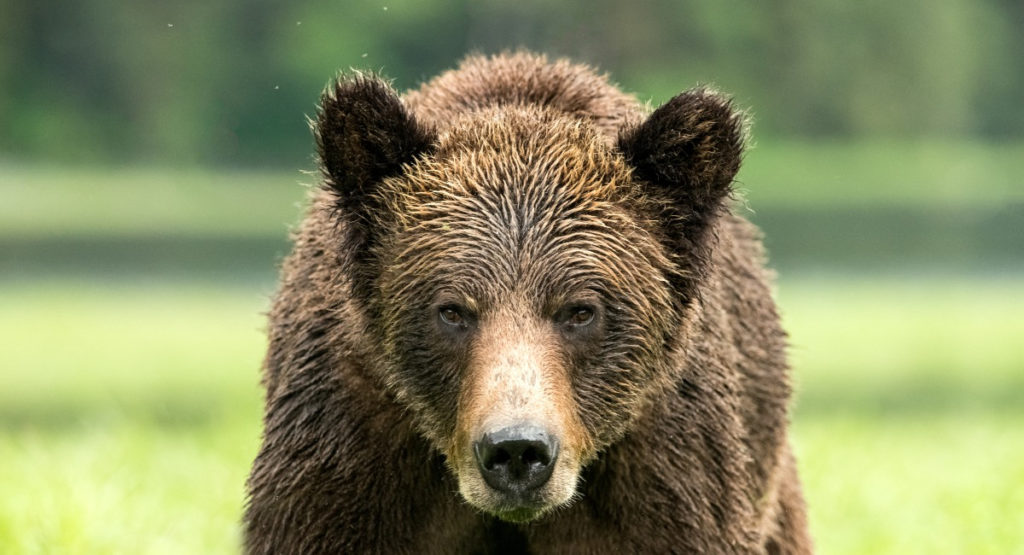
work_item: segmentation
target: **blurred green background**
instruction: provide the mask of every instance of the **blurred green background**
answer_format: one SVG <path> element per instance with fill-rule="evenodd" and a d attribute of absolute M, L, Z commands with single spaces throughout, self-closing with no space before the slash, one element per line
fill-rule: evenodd
<path fill-rule="evenodd" d="M 370 3 L 249 0 L 153 2 L 0 0 L 0 461 L 0 553 L 212 553 L 237 551 L 245 477 L 259 440 L 264 317 L 277 269 L 313 177 L 312 142 L 305 122 L 323 85 L 341 68 L 380 70 L 404 90 L 451 66 L 468 51 L 492 52 L 521 46 L 594 64 L 640 98 L 656 104 L 699 82 L 715 84 L 754 114 L 754 140 L 738 182 L 747 199 L 738 209 L 763 227 L 779 279 L 778 298 L 790 336 L 796 386 L 793 432 L 817 544 L 822 553 L 1024 553 L 1024 35 L 1024 4 L 1017 0 L 685 2 L 399 0 Z"/>

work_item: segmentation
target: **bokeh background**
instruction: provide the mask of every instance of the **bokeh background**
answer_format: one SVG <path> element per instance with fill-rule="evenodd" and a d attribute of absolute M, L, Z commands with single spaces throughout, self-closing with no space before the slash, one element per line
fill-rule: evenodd
<path fill-rule="evenodd" d="M 697 83 L 713 83 L 754 114 L 754 140 L 738 182 L 747 199 L 736 208 L 763 227 L 779 279 L 777 295 L 791 337 L 796 388 L 793 433 L 817 543 L 822 553 L 1007 553 L 1024 551 L 1024 4 L 1017 0 L 773 0 L 764 2 L 401 0 L 375 2 L 235 0 L 166 2 L 0 0 L 0 553 L 226 553 L 237 551 L 244 480 L 260 434 L 259 368 L 264 348 L 264 318 L 289 229 L 297 221 L 315 168 L 306 117 L 328 78 L 349 67 L 381 71 L 400 89 L 412 88 L 473 50 L 488 53 L 521 46 L 594 64 L 638 97 L 656 104 Z"/>

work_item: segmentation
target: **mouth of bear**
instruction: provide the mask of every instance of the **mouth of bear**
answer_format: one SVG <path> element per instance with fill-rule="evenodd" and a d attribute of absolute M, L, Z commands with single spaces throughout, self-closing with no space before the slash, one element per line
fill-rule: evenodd
<path fill-rule="evenodd" d="M 523 422 L 482 433 L 472 444 L 471 454 L 463 459 L 458 473 L 460 493 L 471 505 L 504 521 L 519 523 L 535 520 L 552 509 L 568 503 L 574 496 L 578 470 L 571 454 L 562 449 L 558 436 L 533 423 Z"/>

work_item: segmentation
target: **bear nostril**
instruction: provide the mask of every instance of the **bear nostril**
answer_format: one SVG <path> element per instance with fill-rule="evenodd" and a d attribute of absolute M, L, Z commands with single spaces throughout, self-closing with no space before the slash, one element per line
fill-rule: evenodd
<path fill-rule="evenodd" d="M 474 443 L 474 451 L 478 465 L 485 480 L 491 487 L 504 492 L 522 492 L 538 488 L 547 482 L 552 473 L 557 455 L 558 441 L 542 429 L 534 426 L 514 426 L 484 434 L 480 440 Z"/>
<path fill-rule="evenodd" d="M 532 446 L 528 446 L 522 455 L 521 459 L 524 464 L 529 465 L 539 461 L 536 449 Z"/>
<path fill-rule="evenodd" d="M 510 459 L 510 456 L 507 450 L 502 449 L 498 449 L 495 453 L 493 457 L 486 461 L 485 465 L 488 470 L 493 470 L 495 466 L 507 464 Z"/>

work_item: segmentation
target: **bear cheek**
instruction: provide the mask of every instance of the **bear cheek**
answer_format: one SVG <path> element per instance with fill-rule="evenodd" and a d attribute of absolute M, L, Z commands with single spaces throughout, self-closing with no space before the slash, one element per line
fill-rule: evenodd
<path fill-rule="evenodd" d="M 649 408 L 649 404 L 671 387 L 677 374 L 671 369 L 677 365 L 674 358 L 677 347 L 661 330 L 667 329 L 679 317 L 669 309 L 644 313 L 637 307 L 630 307 L 629 314 L 619 314 L 600 347 L 590 356 L 580 358 L 571 373 L 578 413 L 592 440 L 594 455 L 624 437 Z"/>
<path fill-rule="evenodd" d="M 434 444 L 434 448 L 451 458 L 460 388 L 460 383 L 466 362 L 465 352 L 442 340 L 421 322 L 410 319 L 409 326 L 396 329 L 392 331 L 394 349 L 390 351 L 398 355 L 387 366 L 391 368 L 384 379 L 401 403 L 408 406 L 420 433 Z"/>

